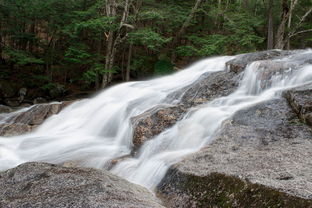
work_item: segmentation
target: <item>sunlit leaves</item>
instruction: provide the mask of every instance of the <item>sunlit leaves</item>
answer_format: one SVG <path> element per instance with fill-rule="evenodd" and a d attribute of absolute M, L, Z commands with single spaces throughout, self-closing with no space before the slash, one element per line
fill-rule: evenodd
<path fill-rule="evenodd" d="M 166 43 L 170 41 L 170 38 L 165 38 L 160 35 L 160 34 L 154 31 L 149 28 L 143 28 L 145 29 L 140 29 L 136 31 L 129 33 L 129 42 L 140 45 L 144 46 L 151 50 L 157 50 Z"/>

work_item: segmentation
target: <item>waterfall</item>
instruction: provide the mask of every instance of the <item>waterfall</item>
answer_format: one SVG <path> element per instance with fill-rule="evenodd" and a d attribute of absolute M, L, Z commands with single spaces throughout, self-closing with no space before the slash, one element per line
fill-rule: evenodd
<path fill-rule="evenodd" d="M 168 95 L 191 84 L 204 74 L 219 71 L 226 70 L 225 63 L 234 58 L 229 56 L 206 59 L 199 62 L 182 71 L 172 75 L 148 81 L 125 83 L 105 90 L 94 97 L 76 102 L 65 109 L 60 113 L 51 117 L 32 133 L 8 138 L 0 137 L 0 170 L 11 168 L 28 161 L 42 161 L 61 164 L 70 161 L 74 161 L 83 166 L 103 168 L 109 160 L 130 154 L 132 149 L 132 131 L 131 119 L 156 106 L 163 104 L 173 104 L 179 102 L 178 98 L 173 98 Z M 228 96 L 219 98 L 190 109 L 183 118 L 173 126 L 145 143 L 134 158 L 125 159 L 112 168 L 112 172 L 131 181 L 152 189 L 159 183 L 169 167 L 188 154 L 199 151 L 204 145 L 208 145 L 223 122 L 239 110 L 276 97 L 281 96 L 281 92 L 286 89 L 312 82 L 312 65 L 300 65 L 295 57 L 291 56 L 275 61 L 277 63 L 289 63 L 289 69 L 284 71 L 268 68 L 265 61 L 256 61 L 247 66 L 243 73 L 238 89 Z M 303 52 L 310 56 L 312 52 L 308 50 Z"/>
<path fill-rule="evenodd" d="M 222 97 L 192 109 L 187 113 L 183 119 L 174 126 L 144 144 L 137 158 L 128 159 L 118 164 L 112 171 L 116 174 L 125 178 L 132 182 L 137 183 L 152 189 L 159 183 L 170 166 L 178 161 L 185 155 L 196 152 L 209 143 L 224 120 L 228 119 L 237 111 L 256 104 L 262 102 L 281 96 L 281 92 L 285 89 L 309 83 L 312 83 L 312 65 L 305 65 L 296 69 L 296 64 L 283 72 L 273 70 L 271 75 L 262 80 L 263 73 L 271 69 L 262 66 L 267 62 L 260 61 L 254 62 L 247 67 L 238 89 L 233 93 L 226 97 Z M 292 57 L 277 61 L 289 63 L 293 61 Z M 308 52 L 312 55 L 311 51 Z"/>

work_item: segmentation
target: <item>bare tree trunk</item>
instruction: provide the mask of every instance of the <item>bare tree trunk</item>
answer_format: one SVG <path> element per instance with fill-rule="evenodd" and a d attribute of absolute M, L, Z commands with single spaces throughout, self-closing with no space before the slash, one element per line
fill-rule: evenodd
<path fill-rule="evenodd" d="M 268 0 L 268 31 L 267 44 L 267 48 L 268 50 L 273 49 L 274 43 L 274 33 L 273 16 L 273 0 Z"/>
<path fill-rule="evenodd" d="M 110 71 L 112 68 L 113 58 L 112 54 L 112 50 L 114 39 L 114 34 L 113 30 L 110 30 L 107 36 L 106 52 L 105 69 L 105 70 L 109 70 L 109 71 L 103 74 L 101 87 L 103 88 L 107 86 L 110 83 L 112 75 Z M 106 15 L 109 17 L 115 17 L 116 15 L 116 10 L 117 6 L 116 4 L 116 0 L 107 0 L 106 5 Z"/>
<path fill-rule="evenodd" d="M 289 8 L 287 2 L 287 0 L 282 0 L 282 10 L 281 21 L 277 31 L 276 37 L 276 41 L 275 48 L 279 49 L 283 49 L 284 47 L 284 41 L 285 31 L 286 23 L 288 18 L 288 14 Z"/>
<path fill-rule="evenodd" d="M 288 31 L 290 31 L 292 20 L 292 15 L 296 2 L 297 1 L 292 0 L 291 3 L 291 7 L 289 12 L 288 25 L 287 24 Z M 288 51 L 290 48 L 290 38 L 288 34 L 286 38 L 287 46 Z"/>
<path fill-rule="evenodd" d="M 126 81 L 129 81 L 130 80 L 130 76 L 131 62 L 132 54 L 133 44 L 130 44 L 129 49 L 127 64 L 126 73 Z"/>
<path fill-rule="evenodd" d="M 133 26 L 125 24 L 127 20 L 129 13 L 130 4 L 132 0 L 125 0 L 124 10 L 122 16 L 121 20 L 119 24 L 119 30 L 118 30 L 116 35 L 114 35 L 114 31 L 109 31 L 107 38 L 107 46 L 106 55 L 105 70 L 109 71 L 103 75 L 102 84 L 102 88 L 106 87 L 112 80 L 112 73 L 111 71 L 113 67 L 118 45 L 126 38 L 127 34 L 122 39 L 121 34 L 121 29 L 125 26 L 129 27 L 133 27 Z M 113 17 L 117 16 L 116 9 L 117 11 L 117 5 L 116 0 L 107 0 L 106 10 L 107 16 Z"/>
<path fill-rule="evenodd" d="M 134 44 L 130 43 L 129 48 L 127 61 L 126 76 L 125 74 L 126 81 L 130 81 L 131 64 L 132 55 L 133 51 L 133 45 Z M 133 7 L 134 11 L 134 23 L 138 22 L 137 21 L 138 15 L 142 5 L 142 0 L 137 0 L 135 6 Z"/>
<path fill-rule="evenodd" d="M 106 72 L 107 70 L 111 70 L 113 61 L 112 52 L 113 41 L 114 41 L 113 35 L 114 35 L 113 31 L 110 31 L 108 35 L 107 42 L 106 51 L 105 68 Z M 102 88 L 106 87 L 109 83 L 111 78 L 111 72 L 107 72 L 103 74 L 102 83 Z"/>
<path fill-rule="evenodd" d="M 287 2 L 287 0 L 282 0 L 282 13 L 281 22 L 278 29 L 276 37 L 276 43 L 275 48 L 280 49 L 284 49 L 287 42 L 288 38 L 285 33 L 286 33 L 286 24 L 292 14 L 293 11 L 295 7 L 298 2 L 298 0 L 291 0 L 291 3 L 290 8 Z"/>
<path fill-rule="evenodd" d="M 126 50 L 127 49 L 123 48 L 121 58 L 121 73 L 122 81 L 125 81 L 125 73 L 126 75 L 125 68 L 125 56 Z"/>
<path fill-rule="evenodd" d="M 101 53 L 102 47 L 102 37 L 100 34 L 99 40 L 94 42 L 98 45 L 96 47 L 98 55 L 98 57 Z M 99 71 L 97 69 L 96 71 L 95 86 L 96 89 L 99 89 L 100 87 L 99 79 L 100 79 L 99 75 Z"/>

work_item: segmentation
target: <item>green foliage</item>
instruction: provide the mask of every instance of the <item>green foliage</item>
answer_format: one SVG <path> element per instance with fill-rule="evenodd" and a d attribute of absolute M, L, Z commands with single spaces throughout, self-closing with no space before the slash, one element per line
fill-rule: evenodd
<path fill-rule="evenodd" d="M 172 70 L 172 64 L 164 58 L 159 58 L 160 54 L 164 54 L 168 57 L 176 57 L 175 64 L 186 63 L 191 59 L 217 55 L 235 54 L 239 53 L 265 49 L 266 47 L 268 6 L 266 1 L 250 0 L 245 7 L 242 0 L 223 1 L 207 0 L 202 2 L 180 37 L 176 34 L 188 19 L 195 2 L 171 0 L 162 1 L 156 0 L 143 0 L 140 8 L 139 1 L 132 1 L 129 12 L 129 16 L 124 25 L 120 24 L 123 14 L 125 1 L 116 0 L 116 16 L 106 16 L 107 1 L 99 0 L 34 0 L 30 1 L 20 0 L 0 0 L 0 50 L 6 66 L 1 69 L 0 79 L 8 79 L 16 74 L 14 70 L 19 70 L 19 78 L 35 87 L 52 88 L 51 83 L 58 83 L 62 82 L 66 85 L 81 84 L 81 80 L 91 86 L 107 73 L 112 74 L 114 79 L 120 79 L 124 74 L 128 60 L 129 45 L 132 45 L 132 56 L 130 60 L 131 78 L 142 78 L 153 75 L 169 74 Z M 311 0 L 300 0 L 297 5 L 292 16 L 291 27 L 286 33 L 312 29 L 311 13 L 303 22 L 299 22 L 311 4 Z M 291 48 L 307 47 L 312 44 L 311 33 L 306 32 L 291 38 Z M 107 34 L 113 34 L 112 44 L 116 43 L 114 50 L 114 61 L 113 66 L 105 66 L 109 39 Z M 273 16 L 275 32 L 281 21 L 281 1 L 274 1 Z M 37 72 L 31 72 L 33 68 Z"/>
<path fill-rule="evenodd" d="M 155 10 L 150 10 L 144 11 L 139 14 L 139 19 L 143 21 L 157 21 L 155 22 L 159 23 L 165 19 L 164 14 L 160 11 L 158 11 L 154 9 Z"/>
<path fill-rule="evenodd" d="M 111 69 L 105 69 L 105 68 L 104 64 L 100 63 L 94 63 L 90 68 L 83 73 L 82 80 L 86 82 L 85 83 L 89 85 L 95 82 L 99 77 L 99 75 L 103 75 L 108 73 L 112 73 L 113 74 L 118 73 L 119 69 L 118 67 L 114 67 Z"/>
<path fill-rule="evenodd" d="M 4 52 L 6 55 L 10 57 L 10 61 L 20 66 L 31 64 L 43 64 L 44 62 L 42 59 L 38 58 L 35 57 L 28 53 L 24 51 L 11 49 L 12 48 L 6 48 Z"/>
<path fill-rule="evenodd" d="M 93 32 L 94 34 L 98 34 L 103 31 L 113 30 L 113 31 L 117 29 L 118 27 L 118 25 L 116 24 L 112 24 L 113 21 L 114 23 L 115 17 L 97 17 L 99 18 L 87 19 L 89 20 L 79 22 L 74 24 L 75 31 L 78 32 L 86 30 Z"/>
<path fill-rule="evenodd" d="M 96 71 L 91 69 L 92 70 L 88 70 L 83 73 L 83 75 L 82 80 L 86 82 L 89 85 L 94 82 L 95 82 L 98 77 L 98 75 Z"/>
<path fill-rule="evenodd" d="M 165 38 L 163 37 L 158 33 L 149 28 L 143 28 L 145 29 L 140 29 L 136 31 L 129 33 L 129 42 L 135 44 L 145 46 L 149 49 L 152 50 L 157 50 L 166 43 L 170 41 L 172 39 L 170 38 Z"/>
<path fill-rule="evenodd" d="M 173 66 L 170 61 L 166 60 L 160 60 L 156 62 L 154 66 L 154 74 L 157 75 L 165 75 L 169 74 L 173 72 Z"/>
<path fill-rule="evenodd" d="M 48 76 L 44 75 L 40 75 L 42 74 L 38 75 L 33 75 L 34 80 L 38 82 L 46 82 L 50 81 L 50 79 Z"/>
<path fill-rule="evenodd" d="M 233 13 L 231 16 L 232 20 L 227 22 L 226 21 L 225 26 L 229 31 L 231 33 L 228 37 L 228 41 L 229 41 L 231 46 L 235 48 L 237 53 L 244 52 L 253 51 L 257 49 L 257 45 L 262 43 L 264 40 L 264 38 L 259 36 L 256 32 L 256 28 L 263 26 L 264 22 L 263 20 L 257 17 L 250 16 L 250 14 L 246 13 Z"/>
<path fill-rule="evenodd" d="M 154 57 L 143 55 L 140 54 L 139 56 L 134 55 L 133 60 L 130 67 L 131 67 L 131 71 L 138 77 L 142 78 L 143 77 L 149 76 L 154 74 L 154 65 L 155 61 L 156 61 Z"/>
<path fill-rule="evenodd" d="M 200 37 L 196 35 L 192 35 L 187 37 L 193 44 L 193 45 L 197 47 L 197 49 L 196 50 L 198 55 L 203 56 L 215 55 L 224 54 L 227 41 L 228 41 L 228 37 L 224 35 L 216 34 L 214 35 L 209 35 L 201 37 Z"/>
<path fill-rule="evenodd" d="M 216 35 L 210 35 L 206 37 L 205 42 L 206 42 L 201 49 L 200 48 L 199 54 L 203 56 L 216 55 L 224 54 L 226 49 L 226 44 L 228 40 L 227 36 L 218 34 L 214 34 Z"/>
<path fill-rule="evenodd" d="M 185 57 L 189 57 L 198 55 L 198 50 L 193 46 L 188 45 L 186 46 L 180 46 L 175 49 L 175 51 L 178 56 Z"/>
<path fill-rule="evenodd" d="M 43 90 L 48 91 L 52 89 L 56 88 L 56 84 L 51 82 L 48 83 L 41 86 L 42 91 Z"/>
<path fill-rule="evenodd" d="M 70 63 L 75 64 L 81 64 L 87 61 L 91 56 L 92 55 L 88 53 L 88 48 L 86 45 L 82 44 L 77 44 L 75 45 L 71 45 L 65 52 L 64 56 L 64 60 Z"/>

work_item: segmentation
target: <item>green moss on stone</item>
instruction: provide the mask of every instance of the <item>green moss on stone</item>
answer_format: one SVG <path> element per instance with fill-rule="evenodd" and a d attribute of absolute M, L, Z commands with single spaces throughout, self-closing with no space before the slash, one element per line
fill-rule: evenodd
<path fill-rule="evenodd" d="M 233 176 L 230 176 L 219 173 L 212 173 L 207 176 L 200 176 L 180 174 L 175 174 L 175 177 L 179 176 L 180 180 L 171 180 L 170 185 L 162 184 L 161 191 L 161 195 L 170 206 L 189 207 L 196 207 L 201 208 L 216 207 L 225 208 L 236 207 L 257 208 L 261 207 L 272 208 L 303 208 L 312 207 L 312 200 L 305 199 L 288 194 L 259 184 L 255 184 L 238 178 Z M 175 197 L 171 197 L 171 192 L 174 192 Z M 173 202 L 170 200 L 176 200 Z"/>

